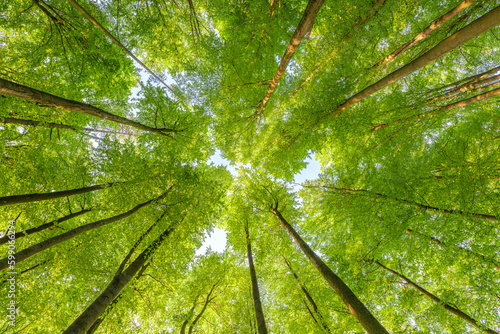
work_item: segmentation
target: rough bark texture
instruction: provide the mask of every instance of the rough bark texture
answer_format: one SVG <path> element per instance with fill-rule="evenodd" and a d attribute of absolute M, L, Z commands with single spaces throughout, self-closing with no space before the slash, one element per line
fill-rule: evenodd
<path fill-rule="evenodd" d="M 416 44 L 420 41 L 426 38 L 434 31 L 473 4 L 477 0 L 465 0 L 453 9 L 442 16 L 432 23 L 426 28 L 413 38 L 390 54 L 373 66 L 373 67 L 377 67 L 384 64 L 386 66 L 391 62 L 395 60 L 398 56 Z"/>
<path fill-rule="evenodd" d="M 309 0 L 308 4 L 302 17 L 292 37 L 282 58 L 277 72 L 273 78 L 269 86 L 265 96 L 258 106 L 257 111 L 264 110 L 267 102 L 273 93 L 284 74 L 289 63 L 297 49 L 303 38 L 308 33 L 310 33 L 313 27 L 315 19 L 325 0 Z"/>
<path fill-rule="evenodd" d="M 93 24 L 102 32 L 114 43 L 118 46 L 124 51 L 142 67 L 156 79 L 160 82 L 167 88 L 175 95 L 175 93 L 169 85 L 168 85 L 159 77 L 151 70 L 144 64 L 130 51 L 118 40 L 105 29 L 99 22 L 82 7 L 74 0 L 68 0 L 69 4 L 70 3 L 79 11 Z"/>
<path fill-rule="evenodd" d="M 475 327 L 479 329 L 484 331 L 489 334 L 498 334 L 498 332 L 480 325 L 477 321 L 462 311 L 441 300 L 436 296 L 429 292 L 412 281 L 403 275 L 383 265 L 379 262 L 375 260 L 369 262 L 371 262 L 376 264 L 385 270 L 399 277 L 405 281 L 411 286 L 424 295 L 433 301 L 443 306 L 446 310 L 459 317 L 466 321 Z"/>
<path fill-rule="evenodd" d="M 245 228 L 246 235 L 247 253 L 250 273 L 252 285 L 252 293 L 256 318 L 258 333 L 261 334 L 267 334 L 267 328 L 265 322 L 264 314 L 262 308 L 259 291 L 256 273 L 254 267 L 252 251 L 249 236 L 248 228 Z"/>
<path fill-rule="evenodd" d="M 105 184 L 97 185 L 75 189 L 62 191 L 53 192 L 45 193 L 38 193 L 0 197 L 0 206 L 4 206 L 8 205 L 49 200 L 64 197 L 90 192 L 98 190 L 115 185 L 116 183 L 107 183 Z"/>
<path fill-rule="evenodd" d="M 173 228 L 169 228 L 162 233 L 123 271 L 119 274 L 115 275 L 107 287 L 85 311 L 62 333 L 65 334 L 82 334 L 86 333 L 105 311 L 108 306 L 113 302 L 123 289 L 144 266 L 153 253 L 173 230 Z"/>
<path fill-rule="evenodd" d="M 451 36 L 445 39 L 423 55 L 399 69 L 391 73 L 353 96 L 334 110 L 327 112 L 332 116 L 337 115 L 349 107 L 391 84 L 412 73 L 433 62 L 455 48 L 463 44 L 500 24 L 500 7 L 497 7 L 481 17 L 463 28 Z"/>
<path fill-rule="evenodd" d="M 117 115 L 105 111 L 99 108 L 83 103 L 63 98 L 38 90 L 12 82 L 0 78 L 0 94 L 4 94 L 21 98 L 41 104 L 83 113 L 129 126 L 166 136 L 170 133 L 178 131 L 165 128 L 153 128 Z"/>
<path fill-rule="evenodd" d="M 90 211 L 92 210 L 88 209 L 83 209 L 84 210 L 64 216 L 48 223 L 43 224 L 37 227 L 29 229 L 15 233 L 15 238 L 16 240 L 28 235 L 36 233 L 52 227 L 59 223 L 61 223 L 70 219 L 77 217 Z M 6 234 L 6 236 L 0 238 L 0 245 L 3 244 L 7 243 L 9 239 Z"/>
<path fill-rule="evenodd" d="M 352 314 L 353 314 L 366 331 L 366 332 L 371 334 L 380 333 L 388 334 L 387 330 L 383 327 L 365 306 L 342 280 L 325 264 L 303 240 L 285 219 L 277 209 L 272 209 L 272 213 L 279 219 L 281 223 L 314 266 L 339 296 Z"/>
<path fill-rule="evenodd" d="M 153 201 L 161 199 L 163 195 L 158 198 L 147 201 L 136 206 L 132 209 L 124 213 L 108 218 L 84 225 L 78 227 L 69 231 L 54 237 L 50 238 L 39 243 L 31 246 L 15 254 L 15 260 L 17 264 L 39 253 L 60 243 L 68 240 L 78 235 L 89 231 L 99 227 L 107 225 L 111 223 L 125 218 L 131 215 L 140 209 L 148 205 Z M 0 259 L 0 271 L 8 268 L 8 258 Z"/>

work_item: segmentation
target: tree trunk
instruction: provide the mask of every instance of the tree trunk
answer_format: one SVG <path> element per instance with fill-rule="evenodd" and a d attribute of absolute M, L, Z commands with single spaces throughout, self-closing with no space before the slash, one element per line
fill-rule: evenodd
<path fill-rule="evenodd" d="M 416 235 L 436 244 L 443 248 L 448 247 L 450 247 L 458 249 L 459 251 L 463 251 L 479 259 L 483 262 L 485 263 L 489 263 L 494 265 L 496 269 L 500 270 L 500 266 L 491 259 L 486 258 L 483 254 L 479 254 L 472 251 L 468 249 L 455 245 L 450 245 L 434 237 L 423 234 L 424 233 L 417 232 L 411 229 L 407 229 L 406 232 L 407 233 L 412 235 Z"/>
<path fill-rule="evenodd" d="M 252 293 L 256 318 L 258 333 L 261 334 L 267 334 L 267 327 L 266 327 L 264 314 L 262 308 L 259 291 L 257 279 L 253 261 L 253 257 L 249 235 L 248 227 L 245 227 L 246 239 L 247 249 L 247 253 L 250 273 L 252 285 Z"/>
<path fill-rule="evenodd" d="M 469 216 L 490 221 L 500 221 L 496 216 L 486 214 L 478 213 L 474 213 L 466 212 L 458 210 L 448 210 L 430 206 L 402 199 L 392 198 L 386 195 L 362 189 L 351 189 L 339 188 L 327 186 L 302 186 L 308 188 L 322 188 L 329 189 L 342 192 L 351 193 L 360 193 L 377 198 L 382 198 L 392 200 L 403 203 L 415 206 L 421 209 L 430 211 L 434 211 L 446 214 L 455 214 L 462 215 L 467 217 Z"/>
<path fill-rule="evenodd" d="M 4 206 L 8 205 L 49 200 L 64 197 L 81 194 L 98 190 L 118 184 L 117 182 L 108 183 L 99 185 L 97 185 L 69 190 L 53 192 L 43 193 L 36 193 L 21 195 L 16 195 L 10 196 L 0 197 L 0 206 Z"/>
<path fill-rule="evenodd" d="M 443 106 L 435 110 L 419 114 L 414 116 L 396 120 L 392 122 L 378 125 L 371 129 L 372 132 L 377 131 L 383 128 L 412 120 L 419 119 L 427 116 L 431 117 L 440 113 L 443 113 L 453 109 L 458 108 L 464 107 L 470 104 L 490 98 L 496 96 L 500 95 L 500 88 L 489 91 L 485 93 L 474 96 L 460 101 Z M 500 84 L 500 82 L 489 85 L 493 87 Z"/>
<path fill-rule="evenodd" d="M 308 4 L 302 17 L 294 33 L 282 58 L 277 72 L 271 82 L 265 96 L 258 106 L 256 113 L 263 112 L 267 102 L 273 93 L 282 77 L 285 73 L 287 67 L 303 38 L 306 34 L 311 32 L 316 17 L 325 0 L 309 0 Z"/>
<path fill-rule="evenodd" d="M 434 31 L 450 20 L 463 11 L 475 2 L 477 0 L 465 0 L 453 9 L 439 18 L 435 21 L 413 38 L 409 41 L 394 51 L 376 64 L 371 68 L 374 68 L 383 65 L 386 67 L 400 55 L 407 50 L 422 40 L 426 38 Z"/>
<path fill-rule="evenodd" d="M 353 96 L 334 110 L 329 111 L 330 116 L 335 116 L 354 104 L 375 93 L 389 85 L 412 73 L 433 62 L 455 48 L 463 44 L 500 24 L 500 7 L 497 7 L 466 26 L 451 36 L 442 41 L 430 50 L 416 59 L 399 69 L 391 73 Z"/>
<path fill-rule="evenodd" d="M 357 31 L 362 24 L 368 20 L 368 18 L 375 14 L 385 2 L 385 0 L 376 0 L 372 10 L 369 14 L 364 17 L 360 18 L 360 20 L 354 25 L 353 30 L 346 34 L 346 35 L 341 43 L 344 46 L 349 40 L 351 36 L 352 31 L 356 31 Z M 326 60 L 325 60 L 319 65 L 316 68 L 299 86 L 299 87 L 295 89 L 292 95 L 292 99 L 296 95 L 299 90 L 318 72 L 336 55 L 340 47 L 336 47 L 330 54 Z"/>
<path fill-rule="evenodd" d="M 30 235 L 44 230 L 52 227 L 56 224 L 61 223 L 63 222 L 91 211 L 91 209 L 84 209 L 80 211 L 75 213 L 73 213 L 68 215 L 57 219 L 48 223 L 43 224 L 37 227 L 25 230 L 26 231 L 17 232 L 14 237 L 16 240 L 28 235 Z M 7 235 L 5 236 L 0 238 L 0 245 L 6 243 L 10 240 L 9 239 Z"/>
<path fill-rule="evenodd" d="M 386 267 L 379 262 L 375 260 L 371 260 L 369 261 L 376 264 L 385 270 L 399 277 L 405 281 L 411 286 L 424 295 L 442 306 L 448 311 L 457 316 L 463 319 L 475 327 L 479 329 L 484 331 L 489 334 L 498 334 L 498 332 L 492 330 L 481 325 L 474 319 L 468 315 L 457 308 L 452 306 L 448 303 L 444 302 L 437 297 L 415 283 L 403 275 L 393 270 Z"/>
<path fill-rule="evenodd" d="M 162 128 L 159 129 L 147 126 L 129 119 L 105 111 L 97 107 L 76 101 L 66 99 L 38 90 L 12 82 L 0 78 L 0 93 L 25 99 L 31 101 L 50 106 L 67 110 L 80 112 L 100 118 L 112 121 L 118 123 L 134 127 L 142 130 L 151 132 L 166 136 L 170 133 L 177 132 L 177 130 Z"/>
<path fill-rule="evenodd" d="M 128 55 L 133 59 L 142 67 L 156 79 L 160 82 L 175 95 L 176 95 L 172 88 L 168 85 L 159 77 L 151 70 L 144 64 L 130 51 L 118 40 L 110 33 L 92 16 L 82 7 L 74 0 L 67 0 L 71 4 L 79 11 L 93 24 L 106 35 L 109 39 L 123 50 Z"/>
<path fill-rule="evenodd" d="M 193 329 L 196 324 L 199 320 L 205 311 L 208 305 L 215 297 L 211 298 L 210 297 L 212 294 L 217 284 L 214 284 L 210 290 L 205 300 L 205 301 L 204 305 L 202 309 L 195 319 L 193 321 L 190 327 L 189 326 L 188 334 L 192 334 Z"/>
<path fill-rule="evenodd" d="M 384 328 L 350 289 L 314 252 L 302 239 L 298 234 L 284 218 L 276 208 L 273 208 L 271 212 L 278 218 L 281 223 L 314 266 L 339 296 L 349 310 L 356 318 L 366 331 L 368 333 L 373 334 L 377 334 L 381 333 L 388 334 L 387 330 Z"/>
<path fill-rule="evenodd" d="M 62 129 L 66 129 L 74 131 L 81 131 L 101 133 L 106 133 L 113 134 L 134 136 L 136 134 L 126 132 L 110 130 L 101 129 L 85 128 L 77 128 L 73 126 L 63 124 L 51 123 L 45 123 L 38 121 L 20 119 L 12 118 L 3 118 L 3 122 L 2 120 L 1 123 L 8 124 L 15 124 L 29 126 L 35 126 L 33 127 L 40 126 L 50 128 Z"/>
<path fill-rule="evenodd" d="M 14 255 L 16 264 L 17 264 L 37 254 L 58 244 L 68 240 L 80 234 L 125 218 L 131 215 L 143 207 L 148 206 L 151 202 L 161 200 L 167 193 L 166 192 L 156 199 L 149 200 L 136 206 L 132 209 L 124 213 L 108 218 L 84 225 L 80 226 L 69 231 L 31 246 L 19 252 Z M 9 267 L 8 263 L 9 257 L 0 260 L 0 271 Z"/>
<path fill-rule="evenodd" d="M 299 285 L 300 288 L 304 294 L 306 298 L 311 305 L 312 307 L 312 311 L 311 311 L 307 305 L 306 303 L 306 305 L 313 318 L 322 328 L 322 329 L 328 333 L 332 333 L 325 321 L 323 317 L 319 312 L 317 305 L 312 297 L 306 288 L 299 279 L 298 277 L 291 267 L 290 263 L 289 263 L 285 257 L 283 257 L 286 264 L 295 279 Z M 312 312 L 317 316 L 315 317 L 314 316 Z M 319 322 L 315 319 L 318 318 Z"/>
<path fill-rule="evenodd" d="M 157 249 L 166 238 L 174 229 L 173 227 L 167 229 L 156 238 L 126 269 L 115 275 L 107 287 L 83 313 L 62 333 L 65 334 L 85 334 L 90 328 L 105 311 L 108 306 L 113 302 L 123 289 L 144 266 Z M 162 219 L 163 215 L 158 219 L 158 220 Z"/>

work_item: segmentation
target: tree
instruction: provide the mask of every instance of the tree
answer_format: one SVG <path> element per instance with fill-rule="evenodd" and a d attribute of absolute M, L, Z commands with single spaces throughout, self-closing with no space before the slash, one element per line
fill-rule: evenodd
<path fill-rule="evenodd" d="M 137 0 L 17 0 L 0 4 L 0 265 L 0 281 L 7 293 L 0 296 L 4 316 L 0 333 L 265 333 L 499 333 L 500 316 L 499 227 L 500 211 L 500 117 L 497 104 L 500 91 L 499 1 L 449 0 L 442 1 L 346 0 L 161 1 Z M 225 251 L 200 253 L 200 245 L 215 228 L 227 232 Z M 299 175 L 313 157 L 322 166 L 320 175 Z M 218 154 L 229 161 L 230 167 L 216 166 Z"/>

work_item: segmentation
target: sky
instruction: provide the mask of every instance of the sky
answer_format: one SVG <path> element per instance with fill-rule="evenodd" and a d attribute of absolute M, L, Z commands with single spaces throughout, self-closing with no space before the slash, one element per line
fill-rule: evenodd
<path fill-rule="evenodd" d="M 211 234 L 205 234 L 205 239 L 201 247 L 196 251 L 196 255 L 204 255 L 209 247 L 212 251 L 222 253 L 226 246 L 227 239 L 225 230 L 215 228 Z M 320 163 L 312 158 L 307 158 L 306 161 L 308 163 L 307 167 L 294 177 L 295 183 L 301 183 L 307 180 L 316 179 L 321 171 L 320 168 Z M 215 153 L 209 160 L 216 165 L 221 166 L 219 165 L 225 166 L 232 175 L 236 177 L 236 166 L 231 166 L 228 160 L 221 157 L 219 149 Z M 295 191 L 301 186 L 297 185 Z"/>

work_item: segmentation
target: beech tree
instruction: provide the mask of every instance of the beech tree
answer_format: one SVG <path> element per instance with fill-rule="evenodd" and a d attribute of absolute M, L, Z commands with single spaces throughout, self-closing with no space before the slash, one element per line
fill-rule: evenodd
<path fill-rule="evenodd" d="M 19 0 L 0 3 L 0 271 L 2 315 L 0 333 L 474 333 L 500 333 L 500 191 L 500 115 L 497 108 L 500 91 L 500 1 L 292 0 L 167 1 L 133 0 Z M 214 230 L 227 233 L 224 250 L 201 247 Z M 313 158 L 322 170 L 313 176 L 306 168 Z"/>

